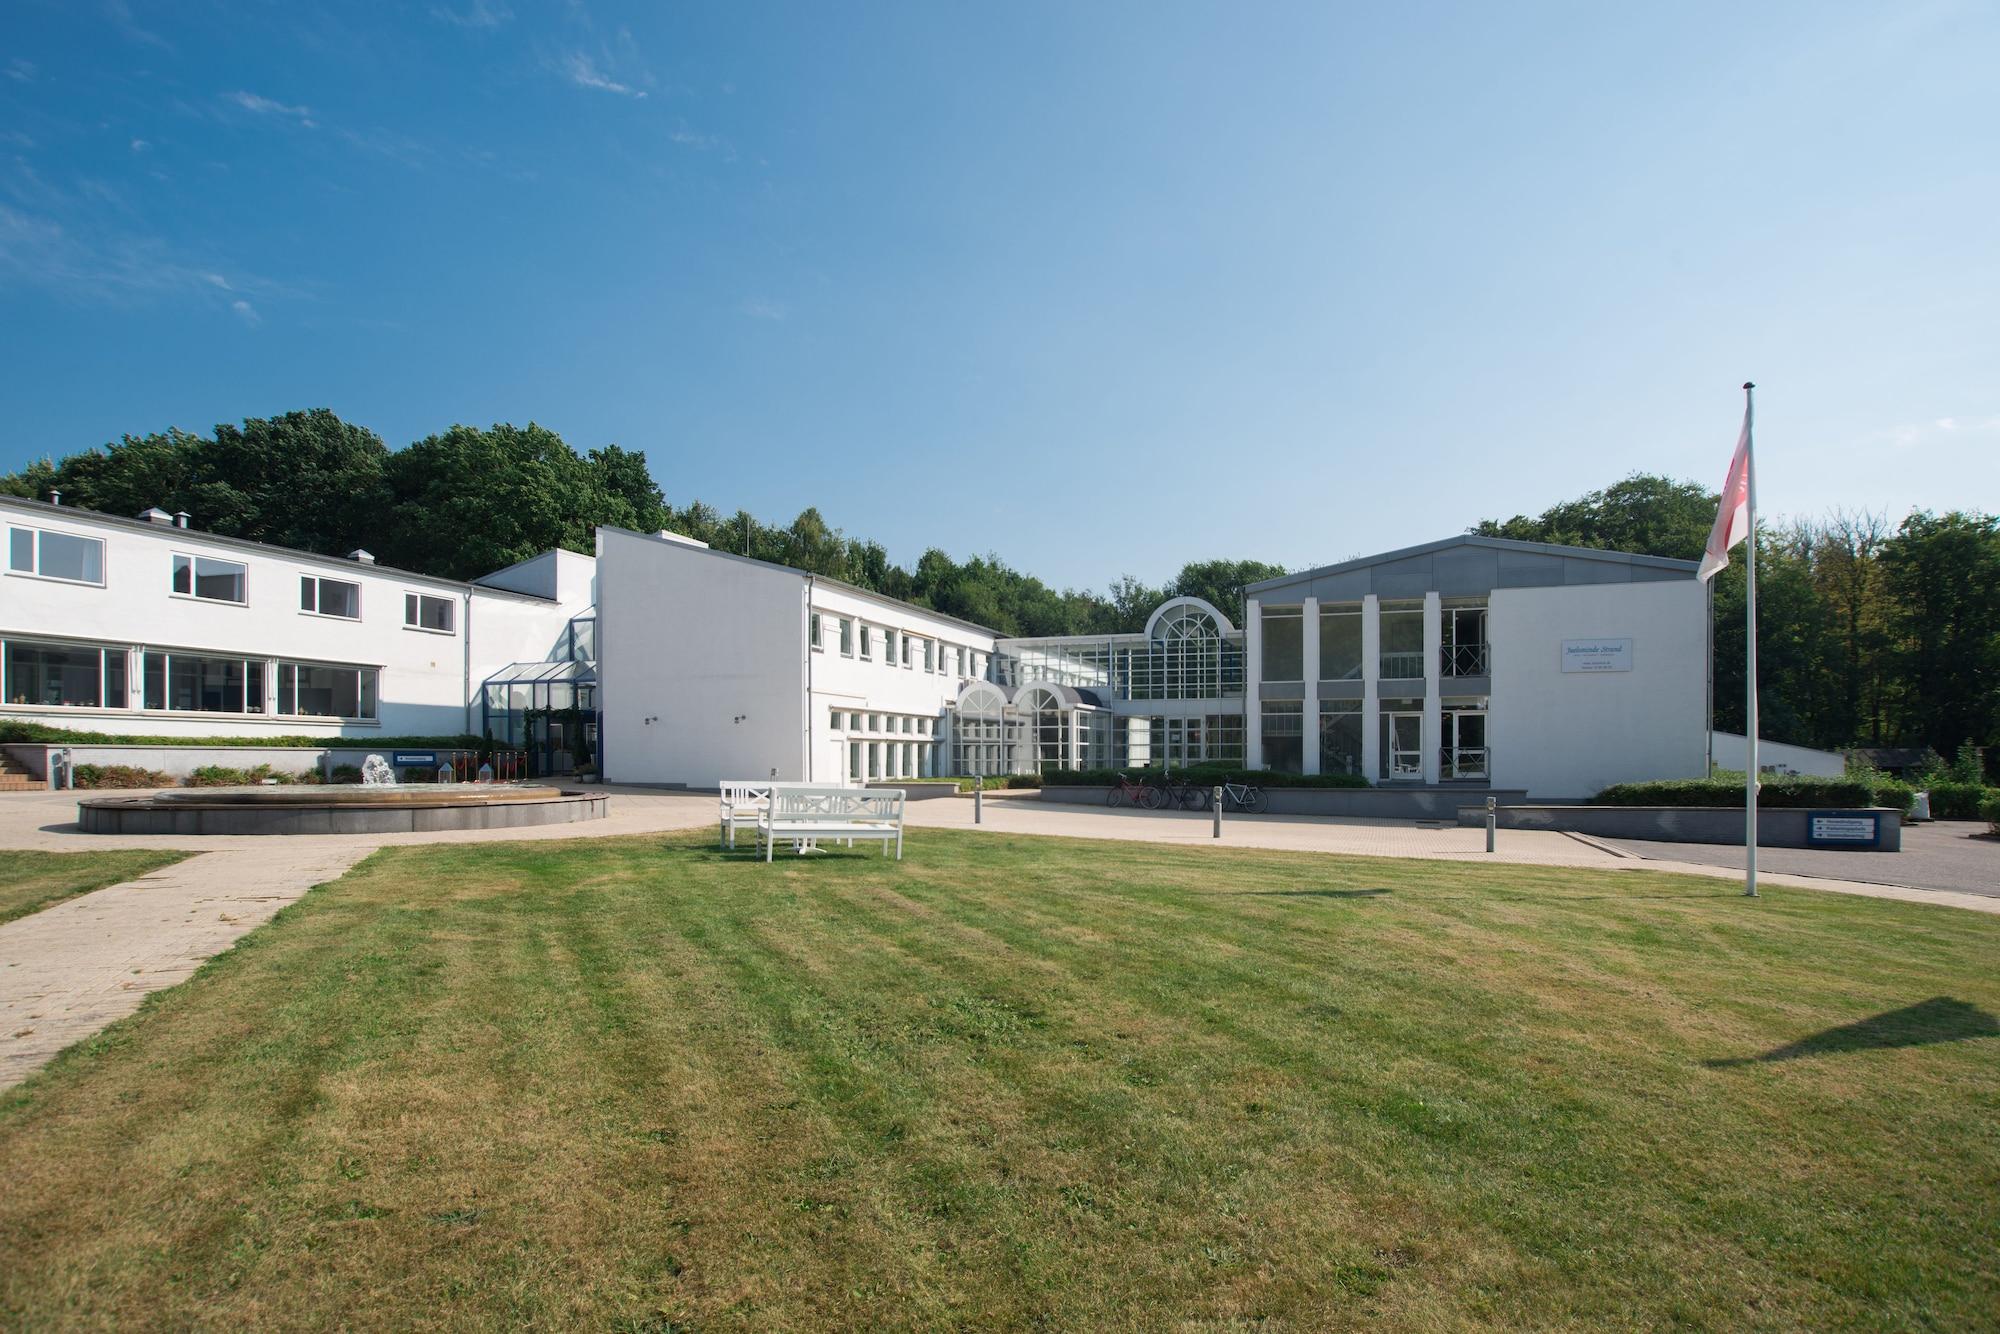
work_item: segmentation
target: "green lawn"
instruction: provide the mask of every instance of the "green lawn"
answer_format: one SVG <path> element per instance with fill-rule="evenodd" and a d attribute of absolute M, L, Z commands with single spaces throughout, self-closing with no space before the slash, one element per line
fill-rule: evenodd
<path fill-rule="evenodd" d="M 0 1326 L 807 1328 L 1517 1327 L 1990 1328 L 2000 1307 L 2000 919 L 1967 912 L 1773 888 L 1757 903 L 1714 880 L 917 832 L 901 865 L 864 853 L 763 864 L 714 852 L 708 836 L 387 849 L 304 899 L 183 984 L 0 1101 Z"/>
<path fill-rule="evenodd" d="M 72 853 L 9 850 L 0 856 L 0 924 L 37 912 L 68 898 L 129 880 L 184 859 L 188 852 L 133 850 Z"/>

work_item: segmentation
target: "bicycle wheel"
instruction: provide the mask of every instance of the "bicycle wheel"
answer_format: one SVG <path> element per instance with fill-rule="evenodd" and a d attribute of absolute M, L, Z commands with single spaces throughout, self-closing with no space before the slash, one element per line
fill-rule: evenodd
<path fill-rule="evenodd" d="M 1242 809 L 1249 813 L 1260 813 L 1265 809 L 1266 799 L 1264 791 L 1258 787 L 1252 786 L 1247 788 L 1241 802 Z"/>
<path fill-rule="evenodd" d="M 1149 810 L 1158 810 L 1162 803 L 1163 795 L 1159 789 L 1149 786 L 1141 789 L 1137 797 L 1138 804 L 1143 808 Z"/>
<path fill-rule="evenodd" d="M 1181 804 L 1184 809 L 1192 811 L 1202 811 L 1208 808 L 1212 795 L 1208 788 L 1196 785 L 1190 785 L 1181 792 Z"/>
<path fill-rule="evenodd" d="M 1127 798 L 1125 789 L 1121 786 L 1114 786 L 1110 791 L 1107 798 L 1107 805 L 1112 808 L 1121 808 L 1125 805 Z"/>

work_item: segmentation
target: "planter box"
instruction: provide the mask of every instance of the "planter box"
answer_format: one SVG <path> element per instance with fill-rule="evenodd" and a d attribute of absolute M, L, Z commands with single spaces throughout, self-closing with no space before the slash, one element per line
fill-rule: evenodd
<path fill-rule="evenodd" d="M 1741 846 L 1745 832 L 1745 814 L 1742 808 L 1700 807 L 1549 805 L 1500 805 L 1496 824 L 1505 829 L 1535 829 L 1579 833 L 1603 838 Z M 1758 839 L 1760 847 L 1842 849 L 1853 851 L 1900 851 L 1901 813 L 1893 808 L 1831 809 L 1759 808 Z M 1871 821 L 1880 835 L 1872 844 L 1813 836 L 1854 831 L 1858 827 L 1844 821 Z M 1484 825 L 1484 805 L 1459 809 L 1460 824 Z"/>

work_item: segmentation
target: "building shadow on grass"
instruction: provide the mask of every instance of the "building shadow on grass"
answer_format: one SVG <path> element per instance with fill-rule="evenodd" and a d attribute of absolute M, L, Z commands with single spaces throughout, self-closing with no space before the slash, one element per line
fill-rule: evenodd
<path fill-rule="evenodd" d="M 1724 1068 L 1865 1050 L 1910 1047 L 1980 1038 L 2000 1036 L 2000 1021 L 1974 1004 L 1948 997 L 1935 997 L 1917 1004 L 1819 1032 L 1755 1056 L 1708 1060 L 1702 1063 L 1710 1068 Z"/>

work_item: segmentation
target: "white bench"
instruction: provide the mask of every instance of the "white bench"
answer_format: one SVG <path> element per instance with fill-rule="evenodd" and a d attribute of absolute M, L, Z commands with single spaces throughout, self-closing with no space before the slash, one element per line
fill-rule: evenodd
<path fill-rule="evenodd" d="M 892 842 L 896 859 L 902 856 L 905 792 L 900 789 L 870 789 L 801 785 L 773 785 L 768 801 L 757 820 L 760 848 L 767 863 L 772 860 L 775 842 L 789 838 L 803 852 L 822 837 L 849 843 L 870 839 L 882 842 L 885 857 Z"/>
<path fill-rule="evenodd" d="M 719 816 L 721 831 L 721 847 L 732 850 L 736 845 L 735 834 L 738 827 L 754 829 L 762 812 L 767 809 L 773 789 L 784 786 L 798 786 L 767 781 L 723 781 L 720 785 Z"/>

